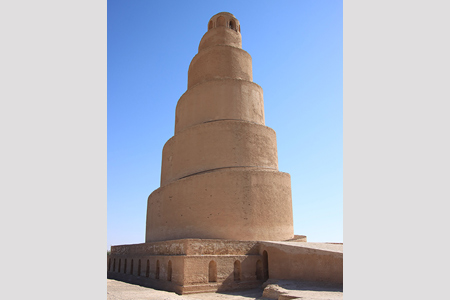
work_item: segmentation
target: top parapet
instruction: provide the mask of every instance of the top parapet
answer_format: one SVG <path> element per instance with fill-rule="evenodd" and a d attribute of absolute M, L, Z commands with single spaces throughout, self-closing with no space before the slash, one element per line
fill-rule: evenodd
<path fill-rule="evenodd" d="M 198 51 L 200 51 L 211 46 L 218 45 L 226 45 L 235 47 L 242 48 L 242 41 L 240 31 L 240 24 L 233 14 L 226 12 L 222 12 L 215 15 L 209 20 L 208 25 L 208 31 L 204 35 L 200 42 Z"/>
<path fill-rule="evenodd" d="M 208 31 L 214 28 L 221 27 L 225 27 L 233 30 L 240 33 L 240 24 L 233 14 L 226 12 L 220 12 L 212 17 L 209 22 L 208 25 Z"/>

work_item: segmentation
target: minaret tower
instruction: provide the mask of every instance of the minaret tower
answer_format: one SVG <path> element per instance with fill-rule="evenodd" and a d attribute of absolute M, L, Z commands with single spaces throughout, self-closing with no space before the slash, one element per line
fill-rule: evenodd
<path fill-rule="evenodd" d="M 149 196 L 147 210 L 146 242 L 150 242 L 190 238 L 239 240 L 243 241 L 286 240 L 294 238 L 290 174 L 278 171 L 276 133 L 264 124 L 263 89 L 252 81 L 252 58 L 242 47 L 240 23 L 231 13 L 222 12 L 212 17 L 208 24 L 208 30 L 201 39 L 198 50 L 189 67 L 187 91 L 181 96 L 176 107 L 175 130 L 174 136 L 167 141 L 163 149 L 162 157 L 161 186 Z"/>

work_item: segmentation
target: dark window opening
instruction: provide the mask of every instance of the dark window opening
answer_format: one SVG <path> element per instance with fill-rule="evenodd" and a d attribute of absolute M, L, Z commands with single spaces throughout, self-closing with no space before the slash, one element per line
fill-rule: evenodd
<path fill-rule="evenodd" d="M 130 274 L 133 274 L 133 258 L 131 261 L 130 272 Z"/>
<path fill-rule="evenodd" d="M 156 263 L 155 278 L 158 279 L 159 279 L 160 271 L 160 266 L 159 261 L 158 259 Z"/>
<path fill-rule="evenodd" d="M 211 261 L 209 264 L 209 270 L 208 275 L 209 282 L 217 282 L 217 265 L 215 261 Z"/>
<path fill-rule="evenodd" d="M 141 261 L 139 258 L 138 263 L 138 274 L 136 275 L 140 276 L 141 274 Z"/>
<path fill-rule="evenodd" d="M 172 280 L 172 263 L 169 259 L 168 265 L 167 276 L 167 280 L 170 281 Z"/>
<path fill-rule="evenodd" d="M 241 279 L 241 265 L 240 261 L 236 260 L 238 261 L 235 261 L 234 266 L 234 281 L 240 281 Z"/>

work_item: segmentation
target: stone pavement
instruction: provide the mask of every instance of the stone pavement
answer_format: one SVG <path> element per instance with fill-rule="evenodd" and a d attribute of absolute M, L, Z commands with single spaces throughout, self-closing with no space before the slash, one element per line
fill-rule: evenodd
<path fill-rule="evenodd" d="M 279 280 L 270 280 L 264 284 L 265 289 L 260 288 L 244 291 L 217 293 L 204 293 L 184 295 L 180 296 L 175 293 L 162 291 L 130 284 L 115 280 L 107 279 L 107 300 L 205 300 L 209 299 L 216 300 L 268 300 L 272 299 L 283 300 L 292 299 L 315 300 L 322 300 L 326 299 L 333 300 L 343 300 L 343 295 L 342 288 L 311 283 Z"/>
<path fill-rule="evenodd" d="M 115 280 L 107 279 L 107 300 L 203 300 L 208 299 L 239 300 L 262 299 L 267 299 L 262 297 L 263 289 L 255 289 L 246 291 L 219 293 L 205 293 L 184 295 L 180 296 L 175 293 L 157 290 L 140 286 L 138 285 L 130 284 Z"/>

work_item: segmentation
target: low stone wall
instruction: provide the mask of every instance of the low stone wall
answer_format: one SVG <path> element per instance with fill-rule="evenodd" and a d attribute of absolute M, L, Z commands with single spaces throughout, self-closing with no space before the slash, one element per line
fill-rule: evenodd
<path fill-rule="evenodd" d="M 266 278 L 261 277 L 262 271 L 256 272 L 261 258 L 255 242 L 220 240 L 185 239 L 161 242 L 115 246 L 111 246 L 111 253 L 108 257 L 108 278 L 149 287 L 175 292 L 179 294 L 246 289 L 260 286 Z"/>
<path fill-rule="evenodd" d="M 268 279 L 276 279 L 324 282 L 342 284 L 343 278 L 343 246 L 338 244 L 310 243 L 297 241 L 307 238 L 298 236 L 296 241 L 282 242 L 262 242 L 223 240 L 187 239 L 129 245 L 111 246 L 111 254 L 107 257 L 108 263 L 108 278 L 153 288 L 176 292 L 180 294 L 248 289 L 260 286 Z"/>
<path fill-rule="evenodd" d="M 278 242 L 260 242 L 260 253 L 267 252 L 268 256 L 269 274 L 269 278 L 274 279 L 325 282 L 343 284 L 343 245 L 319 243 L 310 243 L 292 242 L 288 243 Z"/>

